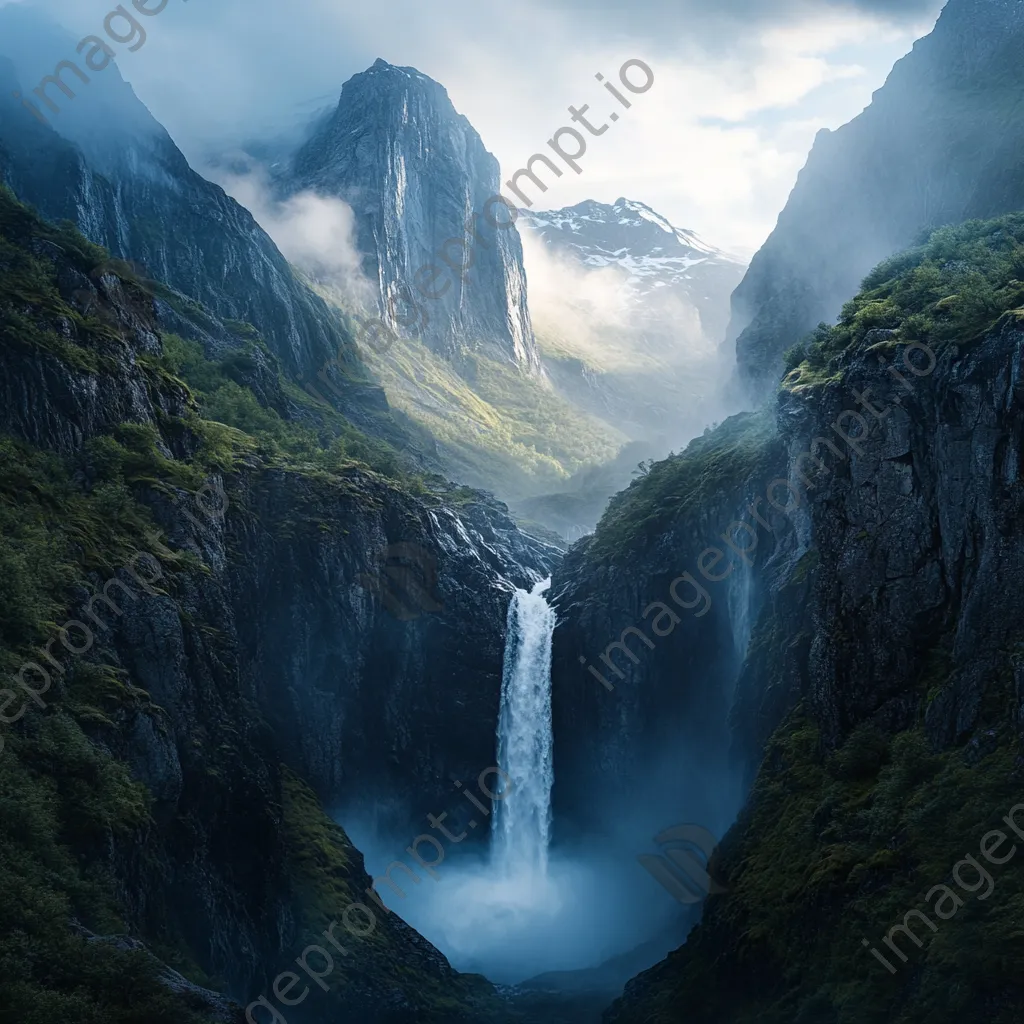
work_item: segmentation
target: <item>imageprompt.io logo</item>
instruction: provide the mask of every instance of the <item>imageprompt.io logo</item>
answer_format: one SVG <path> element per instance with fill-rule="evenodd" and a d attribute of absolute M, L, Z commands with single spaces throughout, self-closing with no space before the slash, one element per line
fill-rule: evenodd
<path fill-rule="evenodd" d="M 668 829 L 656 836 L 654 842 L 665 851 L 662 855 L 638 855 L 638 861 L 676 900 L 684 904 L 698 903 L 713 893 L 721 893 L 728 890 L 709 875 L 708 867 L 719 842 L 708 829 L 692 824 L 681 824 Z"/>

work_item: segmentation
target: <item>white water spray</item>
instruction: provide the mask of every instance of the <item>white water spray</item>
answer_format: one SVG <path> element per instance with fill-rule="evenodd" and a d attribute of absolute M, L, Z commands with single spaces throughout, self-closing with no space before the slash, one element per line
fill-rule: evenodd
<path fill-rule="evenodd" d="M 632 853 L 655 829 L 645 825 L 641 836 L 624 848 L 609 849 L 588 842 L 581 848 L 549 852 L 552 816 L 553 750 L 551 702 L 551 657 L 556 615 L 545 598 L 550 580 L 516 593 L 509 608 L 499 722 L 497 731 L 498 765 L 512 782 L 503 784 L 488 776 L 489 791 L 495 793 L 490 850 L 484 855 L 459 836 L 433 881 L 402 886 L 406 896 L 395 898 L 389 885 L 381 893 L 389 906 L 445 953 L 460 972 L 482 973 L 499 984 L 516 984 L 543 973 L 593 968 L 677 926 L 677 905 L 635 864 Z M 386 872 L 395 857 L 390 847 L 374 860 L 374 871 Z M 651 966 L 657 954 L 636 969 Z"/>
<path fill-rule="evenodd" d="M 506 797 L 495 803 L 492 838 L 493 866 L 505 877 L 530 872 L 544 877 L 547 871 L 551 821 L 551 793 L 553 781 L 551 695 L 552 636 L 557 618 L 544 596 L 551 584 L 550 578 L 534 586 L 530 593 L 518 590 L 509 609 L 498 734 L 498 765 L 514 782 Z"/>

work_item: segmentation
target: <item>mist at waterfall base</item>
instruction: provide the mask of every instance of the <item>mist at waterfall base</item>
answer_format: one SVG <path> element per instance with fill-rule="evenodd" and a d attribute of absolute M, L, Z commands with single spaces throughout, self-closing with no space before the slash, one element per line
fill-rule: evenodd
<path fill-rule="evenodd" d="M 665 765 L 664 775 L 656 771 L 633 807 L 620 806 L 609 810 L 612 827 L 598 835 L 577 837 L 571 845 L 550 848 L 546 879 L 526 869 L 507 878 L 498 875 L 489 850 L 468 850 L 469 838 L 456 845 L 444 841 L 446 858 L 435 870 L 436 880 L 420 870 L 406 851 L 414 833 L 382 838 L 361 822 L 342 821 L 353 842 L 364 853 L 369 874 L 379 878 L 396 859 L 414 868 L 421 881 L 414 885 L 400 869 L 391 872 L 405 897 L 382 882 L 377 889 L 385 905 L 441 950 L 457 970 L 482 974 L 498 984 L 514 984 L 548 972 L 589 969 L 643 946 L 644 958 L 623 971 L 618 986 L 680 946 L 697 918 L 700 904 L 681 906 L 637 861 L 638 854 L 659 852 L 652 838 L 669 826 L 687 821 L 703 824 L 720 837 L 731 824 L 738 801 L 739 786 L 713 793 L 698 772 L 680 793 L 678 765 Z M 454 788 L 445 825 L 458 837 L 477 812 Z M 421 852 L 428 862 L 434 854 L 424 845 Z M 669 787 L 670 767 L 676 785 Z"/>
<path fill-rule="evenodd" d="M 468 782 L 463 793 L 454 790 L 445 825 L 459 843 L 444 841 L 445 859 L 429 874 L 406 851 L 413 836 L 381 836 L 367 816 L 351 810 L 341 820 L 374 877 L 381 877 L 397 860 L 415 870 L 418 881 L 402 868 L 391 871 L 398 889 L 382 881 L 376 888 L 383 903 L 442 951 L 457 970 L 482 974 L 498 984 L 515 984 L 552 972 L 585 970 L 638 950 L 621 972 L 601 970 L 593 981 L 612 990 L 680 945 L 699 917 L 699 904 L 684 905 L 676 901 L 638 862 L 637 854 L 658 852 L 652 838 L 673 824 L 699 822 L 720 837 L 731 824 L 740 799 L 738 780 L 723 770 L 721 762 L 681 748 L 652 752 L 642 791 L 614 801 L 596 789 L 588 798 L 603 821 L 599 833 L 574 835 L 571 842 L 550 847 L 553 770 L 550 685 L 551 637 L 556 619 L 545 598 L 547 580 L 528 593 L 519 590 L 510 607 L 496 761 L 512 781 L 508 793 L 489 776 L 501 799 L 494 801 L 489 848 L 472 842 L 472 822 L 483 817 L 466 798 L 475 786 Z"/>
<path fill-rule="evenodd" d="M 539 876 L 527 870 L 499 877 L 488 854 L 451 854 L 436 871 L 436 881 L 420 872 L 421 884 L 410 884 L 404 872 L 396 875 L 406 899 L 384 886 L 379 891 L 385 905 L 441 950 L 458 971 L 482 974 L 498 984 L 515 984 L 551 971 L 569 971 L 595 967 L 668 931 L 672 935 L 651 958 L 651 965 L 682 941 L 688 926 L 683 909 L 636 863 L 635 847 L 616 856 L 552 851 L 547 876 Z M 367 854 L 367 869 L 380 875 L 402 850 L 390 848 Z"/>

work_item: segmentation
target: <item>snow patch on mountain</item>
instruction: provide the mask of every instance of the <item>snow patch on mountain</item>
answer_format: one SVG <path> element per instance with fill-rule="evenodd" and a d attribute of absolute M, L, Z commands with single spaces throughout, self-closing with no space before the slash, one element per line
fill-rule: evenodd
<path fill-rule="evenodd" d="M 618 278 L 605 284 L 621 291 L 621 300 L 631 315 L 649 323 L 659 322 L 670 330 L 669 320 L 679 316 L 680 304 L 697 315 L 705 341 L 715 346 L 723 339 L 729 312 L 729 297 L 745 271 L 743 260 L 708 243 L 693 231 L 680 228 L 642 202 L 621 198 L 611 205 L 589 200 L 569 208 L 545 212 L 521 211 L 519 226 L 523 234 L 541 240 L 550 254 L 586 271 L 620 270 Z"/>

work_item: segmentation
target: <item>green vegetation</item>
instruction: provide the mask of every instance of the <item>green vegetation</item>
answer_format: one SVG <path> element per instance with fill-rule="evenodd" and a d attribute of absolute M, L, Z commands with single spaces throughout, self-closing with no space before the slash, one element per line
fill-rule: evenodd
<path fill-rule="evenodd" d="M 771 482 L 770 470 L 777 447 L 774 425 L 767 411 L 736 415 L 692 442 L 684 452 L 652 465 L 624 491 L 613 497 L 598 526 L 591 550 L 592 556 L 618 563 L 626 562 L 645 541 L 663 534 L 672 521 L 699 511 L 724 497 L 733 497 L 748 478 L 764 476 L 764 488 Z"/>
<path fill-rule="evenodd" d="M 613 457 L 624 438 L 614 435 L 608 427 L 565 402 L 542 380 L 529 377 L 517 368 L 480 354 L 467 355 L 461 373 L 417 341 L 399 341 L 386 356 L 367 356 L 394 406 L 428 429 L 445 449 L 455 476 L 506 494 L 514 492 L 536 493 L 561 483 L 583 465 Z"/>
<path fill-rule="evenodd" d="M 109 942 L 91 941 L 68 926 L 72 918 L 101 934 L 124 932 L 104 866 L 109 839 L 124 838 L 146 823 L 146 794 L 122 766 L 98 750 L 67 715 L 43 717 L 33 724 L 31 740 L 12 735 L 0 760 L 0 989 L 0 1021 L 4 1024 L 54 1024 L 68 1020 L 80 1024 L 200 1024 L 205 1020 L 189 997 L 174 994 L 159 982 L 160 965 L 148 953 L 123 949 Z"/>
<path fill-rule="evenodd" d="M 295 912 L 302 939 L 296 955 L 308 944 L 319 942 L 331 951 L 336 970 L 325 980 L 331 991 L 322 996 L 326 1016 L 339 1012 L 337 1001 L 347 987 L 370 969 L 391 977 L 396 990 L 403 990 L 407 1004 L 420 1006 L 418 1019 L 434 1024 L 467 1021 L 466 1006 L 475 1004 L 478 1012 L 472 1016 L 473 1023 L 496 1019 L 502 1009 L 488 983 L 475 976 L 458 976 L 445 983 L 415 958 L 403 932 L 404 925 L 366 894 L 361 855 L 352 847 L 343 830 L 325 814 L 314 794 L 298 777 L 285 769 L 282 781 L 282 822 L 288 860 L 288 874 L 293 883 L 296 899 Z M 353 903 L 361 903 L 374 913 L 372 932 L 367 914 L 360 910 L 350 914 L 351 931 L 346 927 L 344 913 Z M 347 956 L 338 952 L 321 935 L 333 926 L 334 939 L 350 952 Z M 310 961 L 319 968 L 322 961 L 314 955 Z"/>
<path fill-rule="evenodd" d="M 58 227 L 45 224 L 15 199 L 9 189 L 0 185 L 0 331 L 0 344 L 8 350 L 27 354 L 35 350 L 52 353 L 74 369 L 92 373 L 109 364 L 109 352 L 120 341 L 104 321 L 93 315 L 80 313 L 61 300 L 51 265 L 40 253 L 48 248 L 62 253 L 84 274 L 107 260 L 106 252 L 88 242 L 70 226 Z M 85 346 L 69 338 L 67 332 L 56 328 L 61 319 L 69 321 L 93 343 Z"/>
<path fill-rule="evenodd" d="M 540 493 L 561 485 L 579 468 L 611 459 L 626 440 L 617 430 L 566 401 L 542 378 L 530 376 L 517 367 L 480 352 L 465 353 L 457 367 L 417 340 L 401 339 L 384 355 L 367 346 L 362 356 L 383 386 L 392 406 L 429 433 L 439 443 L 448 475 L 500 494 L 503 498 Z M 322 297 L 341 309 L 344 304 L 337 294 L 321 287 Z"/>
<path fill-rule="evenodd" d="M 210 441 L 217 436 L 232 440 L 242 449 L 258 455 L 267 465 L 336 475 L 359 465 L 416 488 L 422 484 L 391 444 L 358 431 L 329 405 L 285 381 L 277 371 L 265 375 L 289 414 L 288 418 L 258 399 L 250 383 L 262 366 L 272 365 L 272 357 L 258 338 L 248 340 L 220 361 L 208 360 L 199 344 L 173 335 L 164 335 L 162 356 L 153 365 L 185 383 L 196 401 L 199 419 L 207 422 L 193 427 Z M 213 424 L 228 426 L 234 434 L 227 434 Z"/>
<path fill-rule="evenodd" d="M 120 670 L 108 665 L 102 643 L 78 661 L 62 683 L 54 679 L 49 705 L 62 684 L 65 688 L 57 706 L 41 710 L 24 697 L 4 709 L 12 717 L 25 704 L 29 706 L 18 728 L 4 726 L 0 768 L 0 972 L 3 978 L 0 1020 L 6 1024 L 50 1024 L 65 1020 L 93 1024 L 197 1024 L 201 1020 L 187 999 L 173 994 L 156 980 L 160 967 L 150 955 L 87 939 L 68 926 L 72 918 L 99 935 L 124 932 L 106 867 L 110 840 L 137 841 L 148 820 L 148 796 L 121 764 L 87 740 L 82 726 L 111 723 L 118 713 L 141 702 L 150 707 L 147 694 L 129 684 Z M 0 669 L 8 681 L 26 659 L 41 660 L 38 651 L 66 617 L 69 587 L 85 583 L 94 571 L 106 578 L 146 546 L 145 533 L 154 526 L 146 510 L 132 499 L 128 481 L 138 469 L 138 453 L 109 437 L 91 444 L 73 464 L 7 439 L 0 439 Z M 81 476 L 94 480 L 89 488 L 78 483 Z"/>
<path fill-rule="evenodd" d="M 985 902 L 958 888 L 951 878 L 952 867 L 968 853 L 979 859 L 980 840 L 991 829 L 1008 830 L 1000 821 L 1021 799 L 1018 743 L 1003 729 L 991 753 L 973 763 L 962 750 L 935 754 L 919 729 L 887 737 L 869 724 L 856 729 L 841 748 L 830 754 L 823 749 L 814 726 L 799 710 L 776 732 L 750 802 L 751 812 L 735 847 L 724 852 L 720 868 L 729 892 L 712 903 L 709 917 L 671 961 L 674 976 L 653 990 L 644 1007 L 650 1024 L 670 1024 L 685 1005 L 692 1024 L 792 1024 L 959 1024 L 983 1005 L 992 1024 L 1012 1024 L 1020 1018 L 1006 979 L 1020 978 L 1024 969 L 1020 924 L 1024 916 L 1024 877 L 1013 861 L 999 868 L 983 861 L 994 881 L 994 893 Z M 900 934 L 896 941 L 909 957 L 904 965 L 881 941 L 912 910 L 923 910 L 938 927 L 935 933 L 917 920 L 922 949 Z M 938 884 L 950 885 L 965 903 L 949 921 L 938 920 L 923 895 Z M 861 943 L 866 938 L 900 968 L 892 976 Z M 968 885 L 975 884 L 977 873 L 967 868 L 962 876 Z M 735 945 L 721 946 L 725 935 L 733 936 Z"/>
<path fill-rule="evenodd" d="M 845 306 L 837 326 L 820 325 L 813 334 L 786 354 L 786 386 L 795 389 L 835 377 L 838 355 L 863 347 L 870 331 L 893 331 L 874 343 L 890 348 L 901 343 L 919 342 L 930 346 L 937 353 L 947 344 L 969 345 L 1006 317 L 1023 318 L 1024 310 L 1024 214 L 1015 214 L 988 221 L 974 221 L 936 231 L 924 244 L 887 259 L 864 280 L 861 293 Z"/>
<path fill-rule="evenodd" d="M 110 665 L 100 636 L 96 647 L 72 666 L 63 680 L 54 679 L 43 711 L 24 696 L 4 709 L 9 717 L 28 707 L 18 727 L 3 726 L 3 748 L 0 752 L 0 936 L 0 1023 L 43 1024 L 73 1020 L 82 1024 L 199 1024 L 200 1020 L 186 997 L 174 995 L 156 980 L 160 967 L 150 955 L 87 939 L 69 927 L 71 918 L 100 935 L 124 932 L 107 869 L 110 841 L 139 842 L 149 819 L 146 790 L 131 780 L 125 767 L 88 741 L 82 727 L 111 726 L 124 711 L 141 704 L 154 711 L 146 693 L 128 683 L 122 671 Z M 154 526 L 146 510 L 132 498 L 129 481 L 139 469 L 137 452 L 112 438 L 100 438 L 72 464 L 7 439 L 0 439 L 0 671 L 8 682 L 26 660 L 41 661 L 39 650 L 67 617 L 69 588 L 109 576 L 146 545 L 145 533 Z M 79 484 L 82 477 L 94 480 L 88 488 Z"/>
<path fill-rule="evenodd" d="M 120 277 L 123 296 L 141 318 L 148 315 L 151 287 L 69 228 L 52 228 L 0 189 L 0 350 L 15 378 L 29 359 L 45 359 L 49 369 L 108 394 L 130 378 L 150 391 L 155 423 L 122 423 L 63 457 L 0 435 L 0 672 L 8 681 L 26 661 L 43 661 L 40 651 L 79 605 L 139 552 L 160 552 L 164 575 L 157 586 L 175 600 L 196 589 L 205 567 L 189 554 L 174 554 L 148 538 L 157 527 L 148 507 L 155 497 L 197 489 L 213 469 L 232 474 L 247 466 L 253 481 L 267 468 L 285 468 L 328 487 L 343 487 L 356 478 L 376 478 L 386 488 L 424 489 L 429 482 L 409 472 L 396 450 L 359 432 L 330 407 L 283 379 L 259 337 L 244 325 L 234 325 L 239 350 L 212 361 L 195 342 L 166 335 L 160 354 L 134 353 L 116 309 L 99 300 L 84 315 L 60 296 L 56 265 L 87 278 L 98 268 Z M 0 1024 L 206 1024 L 196 996 L 174 992 L 160 980 L 164 969 L 151 954 L 114 940 L 129 929 L 115 889 L 116 853 L 131 847 L 141 861 L 161 853 L 161 828 L 151 817 L 151 796 L 111 752 L 125 748 L 123 731 L 141 710 L 159 732 L 167 716 L 120 666 L 109 631 L 96 628 L 90 650 L 72 659 L 55 647 L 65 666 L 54 674 L 42 709 L 19 691 L 12 704 L 0 689 L 0 707 L 9 718 L 0 728 Z M 299 780 L 285 775 L 282 800 L 295 883 L 295 918 L 318 925 L 347 891 L 347 878 L 361 867 L 345 837 Z M 210 805 L 231 802 L 217 788 L 264 771 L 260 761 L 242 763 L 238 721 L 220 722 L 213 706 L 196 729 L 188 756 L 199 760 Z M 489 986 L 469 980 L 445 990 L 435 971 L 408 971 L 410 999 L 435 985 L 438 1022 L 455 1020 L 460 996 L 487 1001 Z M 150 907 L 166 925 L 152 948 L 198 984 L 209 984 L 168 916 Z M 176 606 L 183 627 L 199 626 L 205 644 L 217 645 L 213 630 Z M 409 943 L 402 935 L 390 956 L 395 962 Z M 192 828 L 184 817 L 174 827 Z"/>

